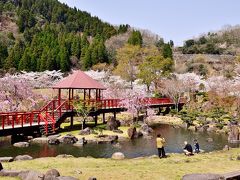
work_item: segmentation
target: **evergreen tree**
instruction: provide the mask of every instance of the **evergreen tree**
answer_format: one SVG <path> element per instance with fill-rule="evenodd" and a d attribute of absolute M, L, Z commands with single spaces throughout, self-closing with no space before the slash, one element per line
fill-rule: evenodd
<path fill-rule="evenodd" d="M 92 65 L 92 60 L 91 53 L 92 55 L 91 48 L 88 48 L 86 51 L 85 55 L 83 59 L 83 67 L 85 70 L 89 69 Z"/>
<path fill-rule="evenodd" d="M 0 44 L 0 68 L 3 68 L 5 61 L 5 60 L 8 56 L 7 46 L 5 46 L 1 41 Z"/>
<path fill-rule="evenodd" d="M 142 46 L 143 42 L 142 36 L 140 31 L 137 31 L 133 30 L 128 40 L 128 43 L 132 45 L 137 45 Z"/>
<path fill-rule="evenodd" d="M 71 48 L 71 55 L 76 56 L 78 58 L 80 58 L 81 52 L 81 37 L 77 35 L 77 37 L 76 35 L 72 43 Z"/>
<path fill-rule="evenodd" d="M 59 57 L 60 63 L 60 67 L 61 71 L 65 72 L 68 71 L 69 71 L 70 67 L 69 59 L 69 55 L 67 50 L 66 47 L 62 46 L 60 48 Z"/>
<path fill-rule="evenodd" d="M 109 63 L 109 61 L 106 48 L 103 40 L 100 40 L 100 41 L 97 47 L 98 47 L 98 64 L 100 62 L 101 63 L 105 63 L 103 62 L 108 63 Z"/>
<path fill-rule="evenodd" d="M 19 63 L 19 65 L 18 69 L 20 70 L 31 71 L 31 66 L 30 68 L 31 60 L 30 49 L 28 48 L 26 48 L 22 57 Z"/>
<path fill-rule="evenodd" d="M 173 56 L 172 49 L 169 43 L 166 44 L 165 43 L 162 49 L 162 53 L 164 58 L 168 58 L 173 59 Z"/>
<path fill-rule="evenodd" d="M 54 70 L 56 66 L 55 64 L 56 64 L 54 57 L 55 57 L 54 50 L 52 49 L 50 50 L 49 50 L 48 54 L 48 58 L 46 64 L 46 69 L 49 70 Z"/>
<path fill-rule="evenodd" d="M 47 68 L 47 63 L 49 56 L 49 48 L 47 47 L 45 47 L 42 53 L 42 55 L 40 61 L 40 71 L 45 71 Z"/>

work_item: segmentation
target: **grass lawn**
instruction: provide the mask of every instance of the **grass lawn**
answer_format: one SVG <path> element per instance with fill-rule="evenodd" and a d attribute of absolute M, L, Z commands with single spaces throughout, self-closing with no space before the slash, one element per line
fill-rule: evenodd
<path fill-rule="evenodd" d="M 71 134 L 77 137 L 78 138 L 86 137 L 84 138 L 87 140 L 95 139 L 97 135 L 92 134 L 88 135 L 78 135 L 78 134 L 80 131 L 81 127 L 81 123 L 76 121 L 74 121 L 74 126 L 73 130 L 70 130 L 70 129 L 65 132 L 62 132 L 60 133 L 62 136 L 67 134 Z M 129 127 L 119 127 L 118 129 L 122 130 L 123 132 L 122 134 L 116 133 L 115 133 L 112 131 L 107 130 L 103 130 L 102 133 L 105 135 L 118 135 L 119 137 L 128 138 L 127 129 L 128 131 Z M 61 128 L 66 129 L 70 127 L 69 123 L 62 123 L 61 126 Z M 100 133 L 98 129 L 96 127 L 96 130 L 95 130 L 98 134 Z M 88 124 L 89 126 L 89 123 Z"/>
<path fill-rule="evenodd" d="M 58 169 L 62 175 L 68 176 L 67 175 L 76 177 L 82 180 L 86 180 L 90 177 L 93 176 L 100 180 L 127 180 L 131 179 L 136 180 L 168 180 L 180 179 L 184 174 L 191 173 L 205 173 L 209 172 L 214 173 L 225 173 L 233 171 L 240 170 L 240 161 L 236 160 L 236 156 L 240 154 L 240 149 L 232 149 L 229 151 L 223 151 L 201 154 L 187 157 L 182 154 L 171 154 L 167 159 L 149 158 L 130 159 L 120 160 L 103 159 L 85 158 L 71 158 L 67 159 L 55 158 L 41 158 L 28 161 L 20 161 L 8 163 L 3 163 L 4 169 L 17 169 L 22 170 L 31 169 L 43 172 L 45 172 L 49 169 L 54 168 Z M 4 177 L 0 177 L 1 180 L 8 180 Z M 7 178 L 10 180 L 15 178 Z"/>

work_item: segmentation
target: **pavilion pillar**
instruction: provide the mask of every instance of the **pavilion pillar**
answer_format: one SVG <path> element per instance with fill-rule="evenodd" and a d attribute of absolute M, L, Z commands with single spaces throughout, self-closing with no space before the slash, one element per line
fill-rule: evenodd
<path fill-rule="evenodd" d="M 103 113 L 103 118 L 102 116 L 103 120 L 103 124 L 107 123 L 106 122 L 105 115 L 105 113 Z"/>
<path fill-rule="evenodd" d="M 96 89 L 96 100 L 98 100 L 98 89 Z"/>
<path fill-rule="evenodd" d="M 68 105 L 69 103 L 69 107 L 68 107 L 70 110 L 71 101 L 70 103 L 71 97 L 70 92 L 71 94 L 71 89 L 69 89 L 68 93 L 69 97 L 68 99 L 69 101 Z"/>
<path fill-rule="evenodd" d="M 89 89 L 89 101 L 91 98 L 91 89 Z"/>
<path fill-rule="evenodd" d="M 84 88 L 84 102 L 86 99 L 86 90 Z"/>
<path fill-rule="evenodd" d="M 58 106 L 62 105 L 61 104 L 61 89 L 58 89 Z"/>
<path fill-rule="evenodd" d="M 73 100 L 74 98 L 74 89 L 72 89 L 72 96 L 71 94 Z"/>

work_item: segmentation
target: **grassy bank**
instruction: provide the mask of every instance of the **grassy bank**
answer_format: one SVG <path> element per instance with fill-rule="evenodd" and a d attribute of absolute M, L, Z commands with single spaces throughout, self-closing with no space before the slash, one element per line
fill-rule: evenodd
<path fill-rule="evenodd" d="M 149 119 L 147 119 L 147 124 L 151 126 L 162 124 L 167 124 L 176 126 L 180 126 L 184 123 L 181 119 L 177 117 L 167 116 L 154 116 Z"/>
<path fill-rule="evenodd" d="M 61 136 L 63 136 L 67 134 L 71 134 L 80 139 L 80 138 L 84 137 L 87 140 L 97 139 L 97 135 L 98 134 L 111 135 L 118 135 L 118 137 L 126 140 L 128 137 L 127 131 L 129 128 L 130 127 L 122 126 L 117 129 L 119 129 L 123 131 L 123 133 L 116 133 L 112 131 L 103 129 L 98 127 L 105 126 L 107 126 L 102 124 L 96 127 L 93 126 L 95 125 L 88 124 L 88 126 L 90 126 L 97 134 L 84 135 L 79 135 L 79 134 L 81 127 L 81 123 L 76 121 L 75 123 L 74 121 L 74 128 L 72 129 L 70 128 L 70 124 L 68 123 L 63 123 L 61 124 L 61 128 L 66 129 L 66 131 L 60 133 Z M 102 129 L 101 131 L 98 129 Z"/>
<path fill-rule="evenodd" d="M 209 172 L 214 173 L 225 173 L 233 171 L 240 170 L 240 166 L 239 165 L 240 161 L 236 160 L 237 155 L 240 154 L 240 149 L 232 149 L 229 151 L 222 151 L 203 154 L 196 155 L 189 157 L 187 157 L 182 154 L 171 154 L 167 159 L 150 158 L 146 157 L 146 158 L 131 159 L 119 160 L 86 158 L 72 158 L 68 159 L 54 158 L 41 158 L 29 161 L 21 161 L 9 163 L 3 163 L 4 169 L 17 169 L 21 170 L 30 169 L 45 172 L 49 169 L 54 168 L 58 169 L 62 175 L 68 176 L 67 175 L 76 177 L 82 180 L 86 180 L 90 177 L 93 176 L 100 180 L 110 179 L 115 180 L 127 180 L 131 179 L 152 180 L 158 180 L 162 179 L 165 180 L 180 179 L 184 174 L 191 173 L 205 173 Z M 8 180 L 4 177 L 0 177 L 1 180 Z M 17 179 L 15 178 L 7 178 L 10 179 Z"/>

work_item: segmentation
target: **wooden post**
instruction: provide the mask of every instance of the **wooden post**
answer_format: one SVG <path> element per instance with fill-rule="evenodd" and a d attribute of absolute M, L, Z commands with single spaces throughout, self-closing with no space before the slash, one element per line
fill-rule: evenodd
<path fill-rule="evenodd" d="M 106 123 L 105 114 L 104 112 L 103 114 L 103 124 L 105 124 Z"/>
<path fill-rule="evenodd" d="M 95 127 L 97 125 L 98 117 L 96 114 L 95 119 Z"/>
<path fill-rule="evenodd" d="M 70 126 L 72 130 L 73 127 L 73 113 L 70 118 Z"/>

